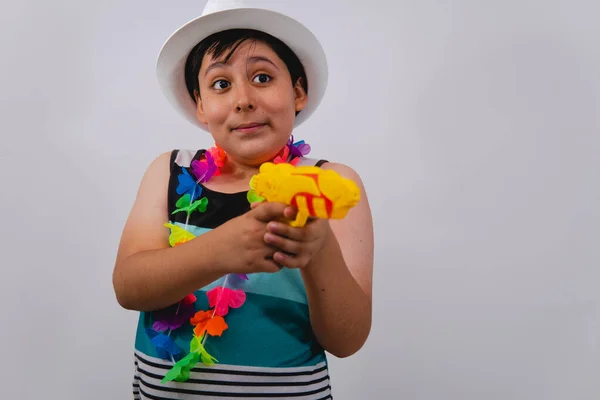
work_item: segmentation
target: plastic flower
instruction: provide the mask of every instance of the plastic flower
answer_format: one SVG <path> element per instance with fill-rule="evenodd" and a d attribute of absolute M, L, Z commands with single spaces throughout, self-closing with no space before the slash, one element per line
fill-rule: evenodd
<path fill-rule="evenodd" d="M 287 146 L 289 149 L 292 156 L 297 157 L 303 157 L 309 154 L 311 150 L 311 148 L 309 144 L 305 143 L 305 141 L 303 140 L 294 143 L 293 141 L 293 137 L 292 135 L 287 144 Z"/>
<path fill-rule="evenodd" d="M 163 359 L 169 359 L 167 360 L 176 359 L 180 355 L 182 351 L 176 343 L 168 336 L 162 333 L 157 332 L 147 329 L 147 333 L 156 349 L 159 357 Z"/>
<path fill-rule="evenodd" d="M 215 361 L 219 361 L 213 357 L 207 352 L 202 343 L 202 337 L 194 336 L 190 343 L 190 352 L 194 353 L 199 354 L 201 361 L 206 365 L 214 365 Z"/>
<path fill-rule="evenodd" d="M 205 332 L 212 336 L 221 336 L 223 332 L 229 327 L 225 322 L 223 317 L 218 315 L 212 315 L 215 313 L 212 311 L 198 311 L 190 321 L 191 324 L 195 326 L 194 333 L 196 336 L 201 337 L 203 336 Z"/>
<path fill-rule="evenodd" d="M 228 312 L 230 307 L 233 308 L 238 308 L 242 306 L 246 299 L 246 295 L 244 291 L 240 290 L 233 290 L 229 288 L 217 287 L 207 292 L 210 307 L 214 307 L 216 315 L 225 316 Z"/>
<path fill-rule="evenodd" d="M 200 359 L 200 352 L 190 352 L 189 354 L 177 362 L 165 376 L 161 382 L 163 384 L 167 382 L 172 381 L 183 382 L 189 379 L 191 369 L 197 364 Z"/>
<path fill-rule="evenodd" d="M 172 247 L 176 246 L 183 243 L 187 242 L 195 238 L 195 235 L 176 225 L 169 223 L 165 223 L 164 226 L 170 228 L 169 242 Z"/>
<path fill-rule="evenodd" d="M 186 304 L 183 302 L 171 306 L 164 309 L 155 311 L 153 312 L 154 322 L 152 328 L 157 332 L 164 332 L 168 330 L 176 330 L 185 324 L 195 313 L 195 309 L 193 304 Z"/>
<path fill-rule="evenodd" d="M 273 160 L 274 165 L 275 164 L 286 163 L 289 155 L 290 150 L 289 147 L 285 146 L 281 151 Z"/>
<path fill-rule="evenodd" d="M 183 300 L 182 298 L 182 303 L 185 305 L 193 305 L 196 301 L 197 300 L 196 296 L 192 293 L 190 294 L 188 294 Z"/>
<path fill-rule="evenodd" d="M 179 183 L 176 191 L 179 195 L 188 194 L 190 195 L 190 201 L 194 201 L 200 197 L 202 193 L 202 188 L 184 167 L 181 174 L 178 175 L 178 181 Z"/>
<path fill-rule="evenodd" d="M 198 182 L 206 183 L 209 180 L 214 176 L 219 174 L 219 168 L 216 163 L 211 152 L 207 151 L 205 153 L 205 158 L 201 160 L 196 160 L 192 161 L 191 165 L 192 171 Z"/>
<path fill-rule="evenodd" d="M 180 360 L 170 369 L 160 383 L 165 383 L 171 381 L 183 382 L 189 379 L 191 371 L 200 360 L 206 365 L 210 366 L 215 364 L 218 360 L 210 355 L 203 346 L 201 337 L 194 336 L 190 343 L 190 353 Z"/>
<path fill-rule="evenodd" d="M 226 158 L 226 153 L 220 146 L 216 145 L 206 151 L 210 154 L 216 167 L 221 168 L 224 166 Z"/>
<path fill-rule="evenodd" d="M 192 202 L 190 194 L 186 194 L 177 201 L 176 205 L 177 209 L 171 213 L 174 214 L 180 212 L 186 212 L 188 215 L 197 210 L 200 212 L 205 212 L 208 204 L 208 199 L 205 197 L 199 200 Z"/>

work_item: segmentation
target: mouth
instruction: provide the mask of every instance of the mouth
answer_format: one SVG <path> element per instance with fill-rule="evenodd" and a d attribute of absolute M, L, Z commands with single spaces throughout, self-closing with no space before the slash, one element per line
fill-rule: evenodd
<path fill-rule="evenodd" d="M 236 126 L 231 130 L 236 131 L 243 133 L 251 133 L 257 131 L 261 128 L 266 125 L 265 123 L 253 122 L 251 123 L 241 124 Z"/>

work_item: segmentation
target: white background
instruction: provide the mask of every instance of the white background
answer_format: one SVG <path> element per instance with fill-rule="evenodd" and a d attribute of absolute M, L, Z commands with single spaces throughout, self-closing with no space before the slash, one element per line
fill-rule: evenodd
<path fill-rule="evenodd" d="M 600 396 L 600 228 L 600 112 L 600 7 L 597 1 L 496 0 L 492 1 L 312 1 L 270 1 L 273 7 L 300 19 L 320 37 L 329 57 L 330 83 L 320 110 L 294 134 L 314 145 L 311 156 L 349 163 L 363 176 L 373 209 L 376 238 L 373 329 L 368 344 L 353 358 L 331 361 L 334 396 L 338 399 L 485 400 L 597 400 Z M 131 399 L 132 353 L 136 314 L 121 309 L 114 299 L 111 274 L 120 233 L 145 168 L 157 154 L 175 148 L 199 148 L 210 144 L 209 137 L 175 114 L 159 91 L 154 74 L 156 56 L 162 43 L 177 27 L 201 13 L 204 1 L 63 1 L 4 0 L 0 10 L 0 164 L 2 225 L 0 294 L 2 307 L 0 399 Z"/>

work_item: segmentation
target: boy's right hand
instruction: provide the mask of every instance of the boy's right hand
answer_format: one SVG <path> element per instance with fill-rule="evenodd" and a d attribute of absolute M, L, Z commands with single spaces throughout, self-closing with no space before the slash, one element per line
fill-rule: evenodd
<path fill-rule="evenodd" d="M 219 236 L 217 253 L 219 258 L 218 263 L 227 273 L 241 273 L 246 274 L 260 272 L 277 272 L 282 268 L 272 259 L 273 255 L 277 250 L 273 247 L 265 243 L 264 237 L 267 230 L 267 223 L 276 220 L 285 220 L 284 211 L 288 206 L 282 203 L 272 202 L 263 202 L 258 204 L 253 204 L 252 209 L 246 213 L 225 223 L 214 232 L 219 231 Z"/>

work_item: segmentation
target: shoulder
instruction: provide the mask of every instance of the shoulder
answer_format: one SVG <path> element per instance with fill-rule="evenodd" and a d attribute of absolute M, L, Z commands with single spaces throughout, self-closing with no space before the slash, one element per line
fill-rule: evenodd
<path fill-rule="evenodd" d="M 168 151 L 160 154 L 153 159 L 150 163 L 146 169 L 145 175 L 146 177 L 164 174 L 164 173 L 169 171 L 172 160 L 174 156 L 174 151 Z"/>
<path fill-rule="evenodd" d="M 157 191 L 163 190 L 167 186 L 171 172 L 171 167 L 173 155 L 173 151 L 168 151 L 160 154 L 153 159 L 146 168 L 143 174 L 138 191 L 138 200 L 146 196 L 154 196 Z"/>
<path fill-rule="evenodd" d="M 145 193 L 147 193 L 148 189 L 157 189 L 162 190 L 168 185 L 171 176 L 175 171 L 179 163 L 181 167 L 189 166 L 191 160 L 187 160 L 188 154 L 192 152 L 190 151 L 174 149 L 159 154 L 151 160 L 144 173 L 142 178 L 140 190 Z"/>
<path fill-rule="evenodd" d="M 358 203 L 349 213 L 348 217 L 340 221 L 334 223 L 340 226 L 352 225 L 359 224 L 359 225 L 372 224 L 372 216 L 368 196 L 362 179 L 357 171 L 351 167 L 342 163 L 328 162 L 321 167 L 322 169 L 327 170 L 334 171 L 344 178 L 351 180 L 358 186 L 360 193 L 360 199 Z"/>
<path fill-rule="evenodd" d="M 322 169 L 327 170 L 332 170 L 336 172 L 343 177 L 353 180 L 354 182 L 362 188 L 364 187 L 362 179 L 357 171 L 351 167 L 347 165 L 341 163 L 331 162 L 325 162 L 321 167 Z"/>
<path fill-rule="evenodd" d="M 349 166 L 341 163 L 331 162 L 327 162 L 320 167 L 324 170 L 334 171 L 342 177 L 353 181 L 358 187 L 360 191 L 360 200 L 358 204 L 351 213 L 354 217 L 358 217 L 362 220 L 371 220 L 371 212 L 367 193 L 362 178 L 356 170 Z"/>

